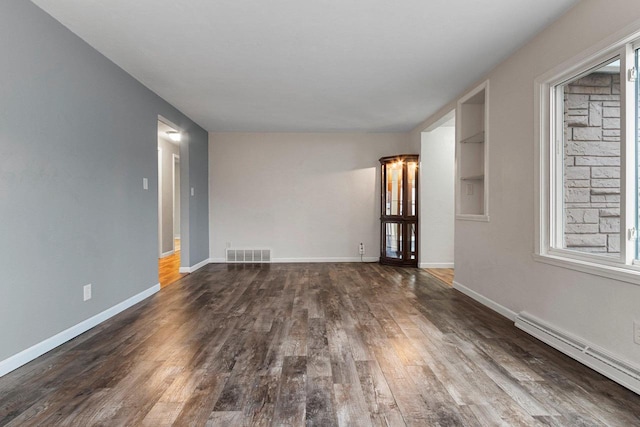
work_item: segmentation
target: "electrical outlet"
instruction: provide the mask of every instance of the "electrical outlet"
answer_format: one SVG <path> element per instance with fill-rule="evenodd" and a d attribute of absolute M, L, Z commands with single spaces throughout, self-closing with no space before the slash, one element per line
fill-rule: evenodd
<path fill-rule="evenodd" d="M 226 242 L 226 248 L 230 248 L 232 247 L 232 243 L 230 242 Z"/>
<path fill-rule="evenodd" d="M 143 178 L 143 188 L 144 190 L 148 190 L 148 180 L 147 178 Z"/>
<path fill-rule="evenodd" d="M 363 243 L 360 243 L 359 246 L 359 253 L 360 255 L 364 255 L 365 253 L 365 248 Z"/>
<path fill-rule="evenodd" d="M 640 322 L 638 321 L 634 321 L 634 343 L 640 345 Z"/>
<path fill-rule="evenodd" d="M 91 284 L 88 284 L 83 287 L 83 295 L 84 301 L 90 300 L 92 296 L 92 293 Z"/>
<path fill-rule="evenodd" d="M 469 195 L 473 195 L 474 193 L 474 185 L 471 183 L 467 183 L 466 186 L 466 194 Z"/>

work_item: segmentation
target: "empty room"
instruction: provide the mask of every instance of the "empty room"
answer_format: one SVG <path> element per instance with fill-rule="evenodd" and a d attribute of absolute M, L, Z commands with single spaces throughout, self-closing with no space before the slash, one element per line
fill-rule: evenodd
<path fill-rule="evenodd" d="M 167 1 L 2 0 L 0 12 L 0 426 L 640 426 L 640 96 L 640 9 L 634 0 L 487 0 Z"/>

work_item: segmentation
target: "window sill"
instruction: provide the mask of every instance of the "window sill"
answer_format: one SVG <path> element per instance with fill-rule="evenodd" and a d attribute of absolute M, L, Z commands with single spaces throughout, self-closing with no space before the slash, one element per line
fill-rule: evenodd
<path fill-rule="evenodd" d="M 636 265 L 613 266 L 587 261 L 568 258 L 556 255 L 546 254 L 537 254 L 533 253 L 533 258 L 535 261 L 582 272 L 614 280 L 640 285 L 640 270 Z"/>
<path fill-rule="evenodd" d="M 487 215 L 465 214 L 457 214 L 456 217 L 457 220 L 475 221 L 480 222 L 489 222 L 489 216 Z"/>

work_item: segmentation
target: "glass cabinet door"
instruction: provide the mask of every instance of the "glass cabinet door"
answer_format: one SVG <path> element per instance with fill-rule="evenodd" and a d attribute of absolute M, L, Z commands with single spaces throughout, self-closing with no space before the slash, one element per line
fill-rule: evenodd
<path fill-rule="evenodd" d="M 386 178 L 385 187 L 385 215 L 390 216 L 403 215 L 403 167 L 396 162 L 383 165 Z"/>
<path fill-rule="evenodd" d="M 408 161 L 407 164 L 407 178 L 408 184 L 407 199 L 407 216 L 415 217 L 417 214 L 417 168 L 418 164 L 417 161 Z"/>
<path fill-rule="evenodd" d="M 418 216 L 418 155 L 402 155 L 380 159 L 381 165 L 381 249 L 380 262 L 384 264 L 417 266 L 418 258 L 417 220 Z"/>
<path fill-rule="evenodd" d="M 403 247 L 403 224 L 399 223 L 387 222 L 384 227 L 385 235 L 385 256 L 392 259 L 402 259 Z"/>

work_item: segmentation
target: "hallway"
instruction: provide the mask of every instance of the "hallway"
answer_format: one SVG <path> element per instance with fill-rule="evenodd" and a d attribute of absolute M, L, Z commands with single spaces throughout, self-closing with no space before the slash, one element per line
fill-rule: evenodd
<path fill-rule="evenodd" d="M 174 248 L 174 254 L 159 259 L 159 281 L 161 288 L 163 288 L 173 283 L 186 275 L 186 274 L 179 272 L 180 264 L 180 254 L 181 252 L 180 239 L 175 239 Z"/>

